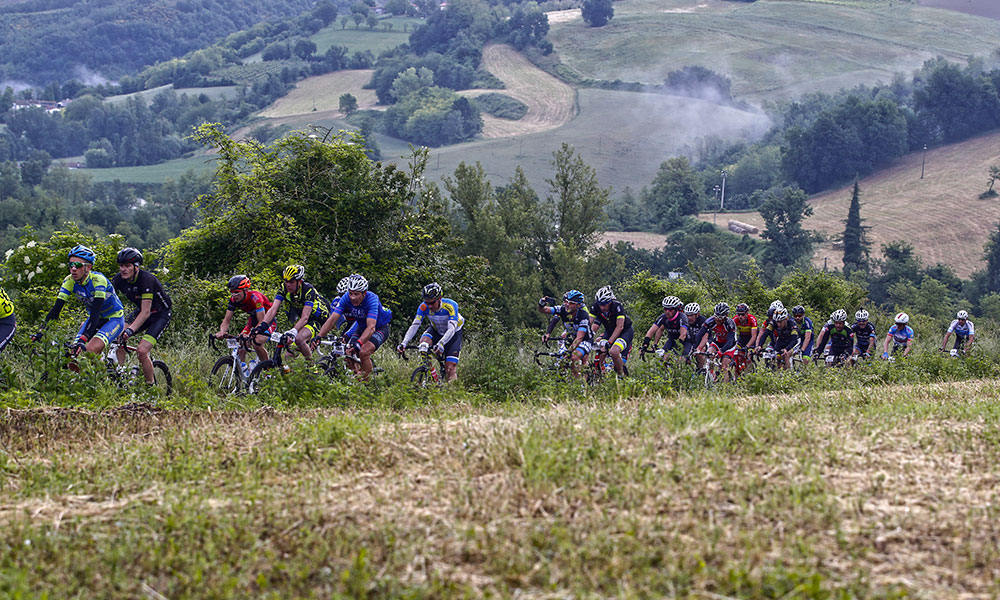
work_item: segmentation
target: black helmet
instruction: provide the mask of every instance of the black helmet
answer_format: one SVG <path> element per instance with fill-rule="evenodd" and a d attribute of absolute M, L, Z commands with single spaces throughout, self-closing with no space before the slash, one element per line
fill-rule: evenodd
<path fill-rule="evenodd" d="M 117 262 L 119 265 L 124 264 L 141 264 L 143 260 L 143 256 L 141 252 L 135 248 L 131 247 L 126 247 L 117 254 Z"/>
<path fill-rule="evenodd" d="M 727 317 L 729 314 L 730 308 L 728 304 L 723 302 L 717 304 L 714 308 L 714 315 L 718 317 Z"/>
<path fill-rule="evenodd" d="M 249 289 L 251 285 L 250 279 L 245 275 L 236 275 L 231 278 L 228 283 L 228 289 L 232 291 L 243 289 Z"/>

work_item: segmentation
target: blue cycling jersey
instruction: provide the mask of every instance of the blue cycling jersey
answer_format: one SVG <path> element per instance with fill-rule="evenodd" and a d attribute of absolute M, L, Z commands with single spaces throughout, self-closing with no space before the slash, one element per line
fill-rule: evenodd
<path fill-rule="evenodd" d="M 913 339 L 914 335 L 912 328 L 905 324 L 902 328 L 895 324 L 889 329 L 888 334 L 893 337 L 896 344 L 904 344 L 909 340 Z"/>
<path fill-rule="evenodd" d="M 416 315 L 417 319 L 427 318 L 436 332 L 442 335 L 448 331 L 449 322 L 455 322 L 456 330 L 460 330 L 464 325 L 465 320 L 459 312 L 458 305 L 454 300 L 447 298 L 442 298 L 440 308 L 432 313 L 429 309 L 426 302 L 422 302 L 419 306 Z"/>
<path fill-rule="evenodd" d="M 74 294 L 89 310 L 95 299 L 100 298 L 104 300 L 101 309 L 100 318 L 106 319 L 124 316 L 123 306 L 112 285 L 105 275 L 96 271 L 91 271 L 80 283 L 76 282 L 70 275 L 66 276 L 59 290 L 57 298 L 67 302 Z"/>
<path fill-rule="evenodd" d="M 367 291 L 362 301 L 359 306 L 354 306 L 350 299 L 350 294 L 344 294 L 334 308 L 333 312 L 342 315 L 348 320 L 354 320 L 363 322 L 370 318 L 376 320 L 376 328 L 380 328 L 389 323 L 392 318 L 392 312 L 382 305 L 377 295 L 373 292 Z"/>
<path fill-rule="evenodd" d="M 975 334 L 973 322 L 966 320 L 964 325 L 957 319 L 952 321 L 948 331 L 953 333 L 957 336 L 962 337 L 967 337 Z"/>

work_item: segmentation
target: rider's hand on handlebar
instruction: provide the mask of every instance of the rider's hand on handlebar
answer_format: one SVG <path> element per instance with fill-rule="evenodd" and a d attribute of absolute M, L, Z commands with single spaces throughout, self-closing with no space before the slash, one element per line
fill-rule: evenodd
<path fill-rule="evenodd" d="M 222 332 L 221 330 L 214 334 L 215 339 L 222 339 L 226 336 L 226 332 Z"/>
<path fill-rule="evenodd" d="M 404 354 L 406 349 L 406 345 L 403 343 L 399 343 L 396 348 L 396 352 L 399 354 Z"/>
<path fill-rule="evenodd" d="M 433 347 L 433 351 L 439 356 L 444 354 L 445 350 L 444 345 L 440 343 L 438 343 Z"/>

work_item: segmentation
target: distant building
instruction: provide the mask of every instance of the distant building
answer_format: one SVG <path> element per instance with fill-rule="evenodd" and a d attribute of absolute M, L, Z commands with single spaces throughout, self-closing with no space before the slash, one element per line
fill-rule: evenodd
<path fill-rule="evenodd" d="M 17 110 L 29 108 L 42 108 L 48 113 L 60 112 L 72 102 L 71 98 L 59 101 L 39 100 L 14 100 L 10 110 Z"/>

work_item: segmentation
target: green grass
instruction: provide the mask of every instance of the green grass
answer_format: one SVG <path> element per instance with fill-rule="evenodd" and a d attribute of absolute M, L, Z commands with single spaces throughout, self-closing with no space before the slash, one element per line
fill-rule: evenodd
<path fill-rule="evenodd" d="M 379 20 L 379 24 L 371 31 L 364 22 L 359 30 L 351 19 L 346 29 L 341 28 L 339 16 L 337 22 L 309 37 L 317 46 L 317 54 L 323 54 L 332 46 L 337 45 L 347 47 L 351 54 L 358 51 L 371 51 L 376 57 L 382 52 L 407 42 L 410 34 L 418 26 L 424 23 L 424 19 L 404 17 L 393 17 Z M 393 25 L 390 31 L 386 31 L 382 28 L 389 24 Z"/>
<path fill-rule="evenodd" d="M 169 178 L 176 179 L 189 170 L 200 171 L 214 169 L 214 161 L 212 157 L 206 156 L 197 156 L 189 158 L 184 158 L 167 161 L 154 165 L 131 167 L 117 167 L 101 169 L 80 169 L 76 171 L 90 176 L 94 182 L 108 182 L 118 180 L 129 183 L 153 183 L 162 182 Z"/>
<path fill-rule="evenodd" d="M 522 102 L 505 94 L 497 93 L 486 93 L 475 98 L 475 104 L 483 111 L 495 117 L 516 120 L 523 118 L 527 112 L 528 106 Z"/>
<path fill-rule="evenodd" d="M 189 96 L 197 96 L 204 94 L 213 100 L 226 99 L 230 99 L 236 97 L 237 91 L 237 86 L 218 86 L 214 87 L 177 88 L 175 91 L 179 96 L 185 94 Z M 142 97 L 148 104 L 158 94 L 162 91 L 172 88 L 172 84 L 165 85 L 134 93 L 108 97 L 104 101 L 114 104 L 125 102 L 130 97 Z"/>

